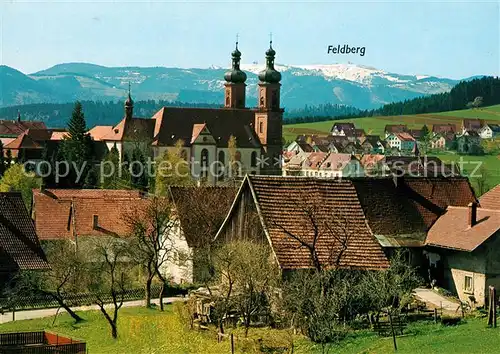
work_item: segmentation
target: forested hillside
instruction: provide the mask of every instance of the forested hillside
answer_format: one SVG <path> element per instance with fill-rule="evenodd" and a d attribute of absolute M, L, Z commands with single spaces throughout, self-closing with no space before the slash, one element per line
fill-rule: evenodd
<path fill-rule="evenodd" d="M 32 104 L 0 108 L 0 119 L 16 119 L 18 111 L 21 113 L 22 119 L 29 120 L 41 120 L 45 122 L 47 126 L 52 128 L 61 127 L 65 127 L 71 115 L 74 106 L 74 102 L 60 104 L 51 103 L 41 104 Z M 82 104 L 88 127 L 90 128 L 96 125 L 113 125 L 119 122 L 123 118 L 124 110 L 123 102 L 117 102 L 83 101 Z M 147 100 L 149 101 L 138 101 L 134 102 L 134 116 L 150 118 L 155 113 L 163 106 L 196 107 L 220 107 L 220 105 L 185 103 L 179 102 Z"/>

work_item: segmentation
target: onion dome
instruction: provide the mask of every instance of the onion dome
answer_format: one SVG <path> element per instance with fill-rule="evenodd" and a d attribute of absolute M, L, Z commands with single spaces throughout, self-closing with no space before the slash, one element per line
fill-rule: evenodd
<path fill-rule="evenodd" d="M 246 73 L 241 70 L 240 67 L 241 53 L 238 48 L 238 42 L 236 42 L 236 47 L 234 51 L 232 53 L 232 69 L 226 72 L 224 76 L 224 78 L 227 82 L 232 83 L 243 83 L 246 81 L 247 77 Z"/>
<path fill-rule="evenodd" d="M 259 73 L 258 77 L 261 82 L 270 83 L 279 83 L 281 79 L 281 73 L 277 71 L 274 67 L 274 61 L 276 52 L 272 47 L 272 41 L 270 41 L 270 46 L 266 53 L 266 68 Z"/>

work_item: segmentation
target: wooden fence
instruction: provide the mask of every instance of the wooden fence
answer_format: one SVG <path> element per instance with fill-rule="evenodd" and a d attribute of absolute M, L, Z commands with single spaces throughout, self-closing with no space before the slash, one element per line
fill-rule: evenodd
<path fill-rule="evenodd" d="M 49 332 L 39 331 L 37 332 L 26 332 L 4 333 L 0 333 L 0 353 L 9 353 L 15 354 L 19 353 L 28 354 L 44 354 L 48 353 L 69 354 L 86 354 L 86 343 L 82 341 L 76 340 L 53 333 Z"/>

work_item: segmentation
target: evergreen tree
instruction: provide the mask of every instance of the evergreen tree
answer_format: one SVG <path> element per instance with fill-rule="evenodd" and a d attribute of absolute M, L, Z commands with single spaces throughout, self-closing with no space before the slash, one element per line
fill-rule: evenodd
<path fill-rule="evenodd" d="M 87 173 L 92 167 L 92 141 L 90 136 L 86 131 L 87 129 L 84 115 L 81 103 L 77 101 L 75 104 L 70 121 L 68 123 L 68 136 L 62 141 L 62 154 L 64 158 L 71 166 L 69 177 L 70 177 L 69 184 L 76 186 L 83 186 Z M 81 177 L 81 180 L 77 181 L 76 173 L 74 164 L 80 170 L 84 165 L 84 171 Z"/>
<path fill-rule="evenodd" d="M 116 144 L 115 143 L 102 162 L 101 168 L 103 173 L 101 176 L 101 188 L 106 189 L 117 189 L 118 182 L 117 181 L 119 173 L 118 168 L 120 168 L 119 163 L 119 153 L 117 149 Z"/>
<path fill-rule="evenodd" d="M 140 148 L 136 147 L 132 153 L 132 159 L 131 174 L 132 184 L 134 188 L 142 190 L 147 190 L 148 186 L 148 181 L 146 167 L 145 159 L 143 154 Z"/>

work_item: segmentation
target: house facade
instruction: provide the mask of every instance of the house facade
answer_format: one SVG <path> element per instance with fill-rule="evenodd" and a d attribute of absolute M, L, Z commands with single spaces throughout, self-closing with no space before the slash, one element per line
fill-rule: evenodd
<path fill-rule="evenodd" d="M 426 245 L 429 251 L 439 261 L 432 269 L 439 286 L 443 286 L 458 296 L 461 301 L 469 303 L 472 307 L 483 306 L 487 303 L 489 285 L 500 289 L 500 260 L 498 256 L 500 249 L 500 210 L 478 208 L 476 203 L 472 203 L 467 207 L 448 207 L 446 213 L 438 219 L 429 231 L 426 241 Z"/>
<path fill-rule="evenodd" d="M 408 133 L 403 132 L 401 133 L 392 133 L 388 135 L 387 135 L 386 139 L 387 143 L 391 148 L 395 148 L 401 151 L 413 151 L 415 148 L 416 144 L 416 140 Z"/>
<path fill-rule="evenodd" d="M 484 124 L 478 131 L 479 136 L 483 139 L 491 139 L 500 136 L 500 125 L 498 124 Z"/>

